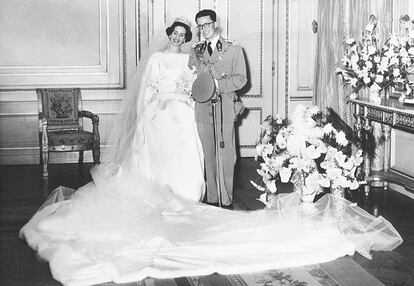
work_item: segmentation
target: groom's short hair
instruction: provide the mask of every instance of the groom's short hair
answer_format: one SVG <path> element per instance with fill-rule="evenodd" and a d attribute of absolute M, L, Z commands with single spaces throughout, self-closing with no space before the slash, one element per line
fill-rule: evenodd
<path fill-rule="evenodd" d="M 205 16 L 209 16 L 210 18 L 213 22 L 216 22 L 216 12 L 212 10 L 208 9 L 205 9 L 200 11 L 196 14 L 195 19 L 196 22 L 197 20 L 197 19 Z"/>

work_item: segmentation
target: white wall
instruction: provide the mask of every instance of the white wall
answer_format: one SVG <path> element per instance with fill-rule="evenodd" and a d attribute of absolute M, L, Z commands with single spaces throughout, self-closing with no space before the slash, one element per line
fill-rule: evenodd
<path fill-rule="evenodd" d="M 15 0 L 14 1 L 0 1 L 0 164 L 30 164 L 39 162 L 38 129 L 36 87 L 81 87 L 84 101 L 84 108 L 98 114 L 100 118 L 100 131 L 104 150 L 113 118 L 118 111 L 120 100 L 124 96 L 127 76 L 136 63 L 135 26 L 135 0 L 88 0 L 57 1 Z M 58 162 L 77 161 L 77 153 L 53 154 L 49 161 Z M 91 161 L 91 153 L 86 151 L 85 156 L 86 161 Z M 85 119 L 85 128 L 91 127 L 89 121 Z"/>

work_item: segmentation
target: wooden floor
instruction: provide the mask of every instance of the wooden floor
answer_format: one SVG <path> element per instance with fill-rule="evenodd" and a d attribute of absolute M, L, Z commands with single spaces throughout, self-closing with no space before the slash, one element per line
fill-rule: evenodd
<path fill-rule="evenodd" d="M 80 169 L 77 164 L 50 165 L 48 179 L 42 179 L 39 165 L 9 166 L 0 166 L 0 285 L 61 285 L 52 278 L 47 264 L 38 262 L 33 251 L 22 240 L 18 239 L 18 231 L 40 206 L 51 190 L 61 185 L 73 188 L 77 188 L 91 180 L 89 173 L 90 164 L 86 164 Z M 357 254 L 352 257 L 359 264 L 379 280 L 386 285 L 414 285 L 414 200 L 392 190 L 385 191 L 373 188 L 367 199 L 362 192 L 354 193 L 348 198 L 375 216 L 381 215 L 388 219 L 400 233 L 405 242 L 395 250 L 390 252 L 373 252 L 373 260 L 368 260 Z M 234 205 L 235 209 L 253 210 L 264 206 L 255 199 L 260 194 L 251 187 L 250 180 L 259 179 L 256 172 L 257 164 L 253 159 L 242 159 L 238 164 L 235 181 L 235 198 Z"/>

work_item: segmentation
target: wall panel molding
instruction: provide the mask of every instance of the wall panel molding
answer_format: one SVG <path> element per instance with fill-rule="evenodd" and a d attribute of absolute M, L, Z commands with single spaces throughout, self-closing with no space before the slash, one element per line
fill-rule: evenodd
<path fill-rule="evenodd" d="M 256 121 L 258 122 L 254 122 L 255 127 L 256 126 L 260 126 L 262 124 L 263 120 L 263 111 L 261 107 L 249 107 L 251 108 L 247 108 L 249 112 L 257 113 L 256 117 Z M 256 137 L 253 138 L 252 140 L 250 137 L 250 140 L 245 140 L 245 142 L 240 142 L 239 146 L 240 146 L 241 149 L 245 149 L 245 148 L 249 149 L 253 149 L 256 148 Z M 239 132 L 243 133 L 243 128 L 241 128 L 241 130 Z M 243 141 L 243 137 L 239 140 Z M 252 135 L 254 136 L 257 134 Z"/>
<path fill-rule="evenodd" d="M 17 0 L 7 3 L 0 4 L 0 9 L 9 14 L 0 21 L 0 32 L 6 36 L 0 37 L 0 92 L 17 92 L 23 90 L 33 90 L 38 87 L 65 87 L 74 86 L 86 89 L 125 89 L 127 74 L 126 41 L 126 0 L 98 0 L 90 1 L 74 0 L 70 2 L 57 3 L 44 8 L 59 13 L 54 17 L 49 15 L 42 17 L 27 17 L 30 13 L 29 5 L 43 6 L 37 0 Z M 15 39 L 10 45 L 15 45 L 19 42 L 24 43 L 13 55 L 11 46 L 7 46 L 7 39 Z M 28 32 L 24 29 L 27 25 L 32 26 L 33 30 Z M 86 32 L 79 31 L 79 26 L 84 26 Z M 58 11 L 60 7 L 69 11 Z M 30 38 L 30 33 L 37 35 Z M 26 17 L 24 21 L 19 17 Z M 75 52 L 63 53 L 71 50 Z M 49 24 L 54 26 L 48 29 Z M 68 46 L 61 48 L 63 44 Z M 65 42 L 66 36 L 69 40 Z M 49 59 L 47 53 L 51 54 Z"/>
<path fill-rule="evenodd" d="M 241 97 L 257 98 L 259 99 L 263 97 L 263 93 L 264 77 L 263 78 L 264 42 L 264 7 L 263 0 L 259 1 L 252 5 L 252 2 L 246 1 L 240 2 L 240 0 L 228 0 L 222 3 L 222 11 L 226 13 L 220 18 L 223 31 L 223 36 L 240 43 L 245 53 L 249 66 L 250 76 L 249 80 L 251 85 L 248 91 L 241 95 Z M 248 23 L 245 21 L 247 12 L 252 18 Z M 240 10 L 247 11 L 246 14 L 240 13 Z M 268 56 L 265 60 L 269 60 Z"/>

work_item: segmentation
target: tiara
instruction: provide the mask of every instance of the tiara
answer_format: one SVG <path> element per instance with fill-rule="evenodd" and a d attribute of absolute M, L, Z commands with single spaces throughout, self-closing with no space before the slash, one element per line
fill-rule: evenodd
<path fill-rule="evenodd" d="M 191 28 L 192 24 L 191 23 L 187 18 L 183 17 L 178 17 L 174 19 L 174 22 L 180 22 L 185 24 L 189 27 Z"/>

